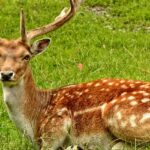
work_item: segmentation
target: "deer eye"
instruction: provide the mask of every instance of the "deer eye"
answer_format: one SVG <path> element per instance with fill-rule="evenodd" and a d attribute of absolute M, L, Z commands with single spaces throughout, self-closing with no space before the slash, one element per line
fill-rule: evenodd
<path fill-rule="evenodd" d="M 29 61 L 30 57 L 30 55 L 26 55 L 22 58 L 24 59 L 22 60 Z"/>

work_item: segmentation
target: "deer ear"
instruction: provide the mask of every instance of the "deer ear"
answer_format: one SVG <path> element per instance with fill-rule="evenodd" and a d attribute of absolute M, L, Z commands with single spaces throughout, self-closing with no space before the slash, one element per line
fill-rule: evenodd
<path fill-rule="evenodd" d="M 34 42 L 31 47 L 31 53 L 34 55 L 40 54 L 41 53 L 47 48 L 50 43 L 51 40 L 48 38 L 46 39 L 42 39 Z"/>

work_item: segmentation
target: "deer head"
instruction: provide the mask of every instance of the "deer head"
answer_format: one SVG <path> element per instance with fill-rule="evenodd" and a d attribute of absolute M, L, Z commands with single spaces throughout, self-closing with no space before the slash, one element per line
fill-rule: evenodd
<path fill-rule="evenodd" d="M 50 39 L 48 38 L 43 39 L 36 41 L 31 44 L 31 40 L 34 38 L 47 33 L 55 30 L 62 26 L 65 23 L 71 19 L 74 15 L 76 11 L 78 4 L 78 0 L 70 0 L 70 9 L 65 8 L 55 20 L 55 21 L 49 24 L 32 30 L 27 32 L 26 30 L 25 21 L 25 16 L 23 10 L 21 10 L 20 26 L 20 30 L 21 36 L 19 39 L 13 40 L 0 39 L 0 79 L 3 83 L 16 84 L 24 76 L 30 60 L 31 59 L 38 54 L 42 52 L 47 48 L 50 43 Z"/>

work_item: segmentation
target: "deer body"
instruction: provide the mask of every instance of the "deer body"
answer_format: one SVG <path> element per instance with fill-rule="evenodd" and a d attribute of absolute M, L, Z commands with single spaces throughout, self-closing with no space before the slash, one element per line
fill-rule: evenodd
<path fill-rule="evenodd" d="M 70 141 L 73 145 L 79 144 L 82 148 L 86 149 L 93 149 L 100 148 L 108 150 L 112 145 L 114 139 L 120 139 L 127 142 L 133 142 L 135 141 L 140 142 L 149 141 L 150 139 L 149 132 L 150 128 L 149 124 L 150 120 L 150 83 L 140 81 L 112 79 L 103 79 L 101 80 L 94 81 L 87 83 L 79 84 L 61 88 L 53 93 L 51 101 L 52 105 L 47 106 L 43 114 L 45 119 L 41 121 L 39 131 L 38 129 L 39 134 L 49 131 L 51 133 L 55 133 L 60 132 L 59 136 L 56 138 L 57 140 L 63 135 L 61 142 L 66 140 L 65 138 L 69 137 Z M 43 139 L 47 137 L 49 136 L 47 135 Z M 51 142 L 49 140 L 48 144 Z M 51 137 L 55 137 L 54 135 Z"/>
<path fill-rule="evenodd" d="M 75 14 L 79 1 L 77 0 L 70 0 L 70 9 L 65 9 L 57 18 L 54 22 L 26 33 L 25 22 L 25 17 L 23 11 L 21 11 L 21 39 L 13 40 L 0 39 L 0 79 L 3 85 L 3 90 L 4 100 L 10 117 L 19 129 L 33 141 L 38 149 L 44 150 L 48 150 L 67 149 L 65 150 L 75 149 L 75 145 L 79 145 L 82 149 L 95 150 L 101 148 L 102 150 L 121 149 L 120 147 L 113 148 L 114 140 L 119 139 L 128 142 L 149 142 L 150 140 L 150 83 L 146 82 L 120 79 L 102 79 L 86 83 L 77 84 L 59 88 L 60 89 L 46 90 L 39 90 L 36 86 L 34 82 L 29 64 L 30 59 L 31 59 L 45 50 L 50 43 L 50 38 L 42 39 L 30 44 L 30 39 L 57 29 L 70 19 Z M 67 147 L 73 145 L 73 148 Z"/>
<path fill-rule="evenodd" d="M 6 85 L 3 87 L 4 93 L 4 99 L 10 116 L 17 126 L 19 128 L 38 145 L 44 149 L 56 149 L 60 147 L 66 148 L 70 145 L 79 145 L 85 149 L 92 149 L 101 148 L 105 150 L 110 149 L 113 144 L 113 140 L 118 138 L 125 141 L 131 142 L 135 140 L 142 142 L 143 141 L 149 141 L 150 137 L 149 136 L 150 108 L 149 110 L 150 102 L 150 83 L 139 81 L 116 79 L 103 79 L 81 84 L 72 85 L 48 91 L 38 90 L 35 86 L 30 69 L 26 69 L 28 70 L 24 77 L 17 85 L 10 87 Z"/>

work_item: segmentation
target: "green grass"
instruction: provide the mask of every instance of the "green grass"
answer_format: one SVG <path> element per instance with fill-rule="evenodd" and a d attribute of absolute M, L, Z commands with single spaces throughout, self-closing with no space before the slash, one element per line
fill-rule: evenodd
<path fill-rule="evenodd" d="M 149 1 L 145 0 L 86 0 L 74 18 L 68 23 L 57 31 L 45 35 L 52 38 L 52 43 L 48 50 L 42 55 L 34 59 L 31 63 L 35 79 L 38 86 L 42 88 L 54 88 L 73 83 L 78 83 L 105 77 L 122 78 L 134 79 L 150 81 L 150 59 L 150 10 L 149 12 L 150 5 Z M 27 15 L 27 25 L 28 29 L 34 28 L 38 26 L 46 24 L 53 20 L 66 5 L 68 5 L 68 1 L 56 0 L 32 0 L 32 2 L 29 0 L 0 0 L 0 35 L 1 37 L 10 39 L 19 37 L 19 14 L 20 8 L 24 8 Z M 2 91 L 0 97 L 0 150 L 27 150 L 33 149 L 31 144 L 19 133 L 13 124 L 9 119 L 2 98 Z M 77 66 L 79 63 L 83 63 L 83 69 L 79 70 Z M 99 8 L 96 12 L 94 8 Z M 145 150 L 150 150 L 150 148 L 145 148 Z M 138 149 L 133 147 L 133 150 Z"/>

